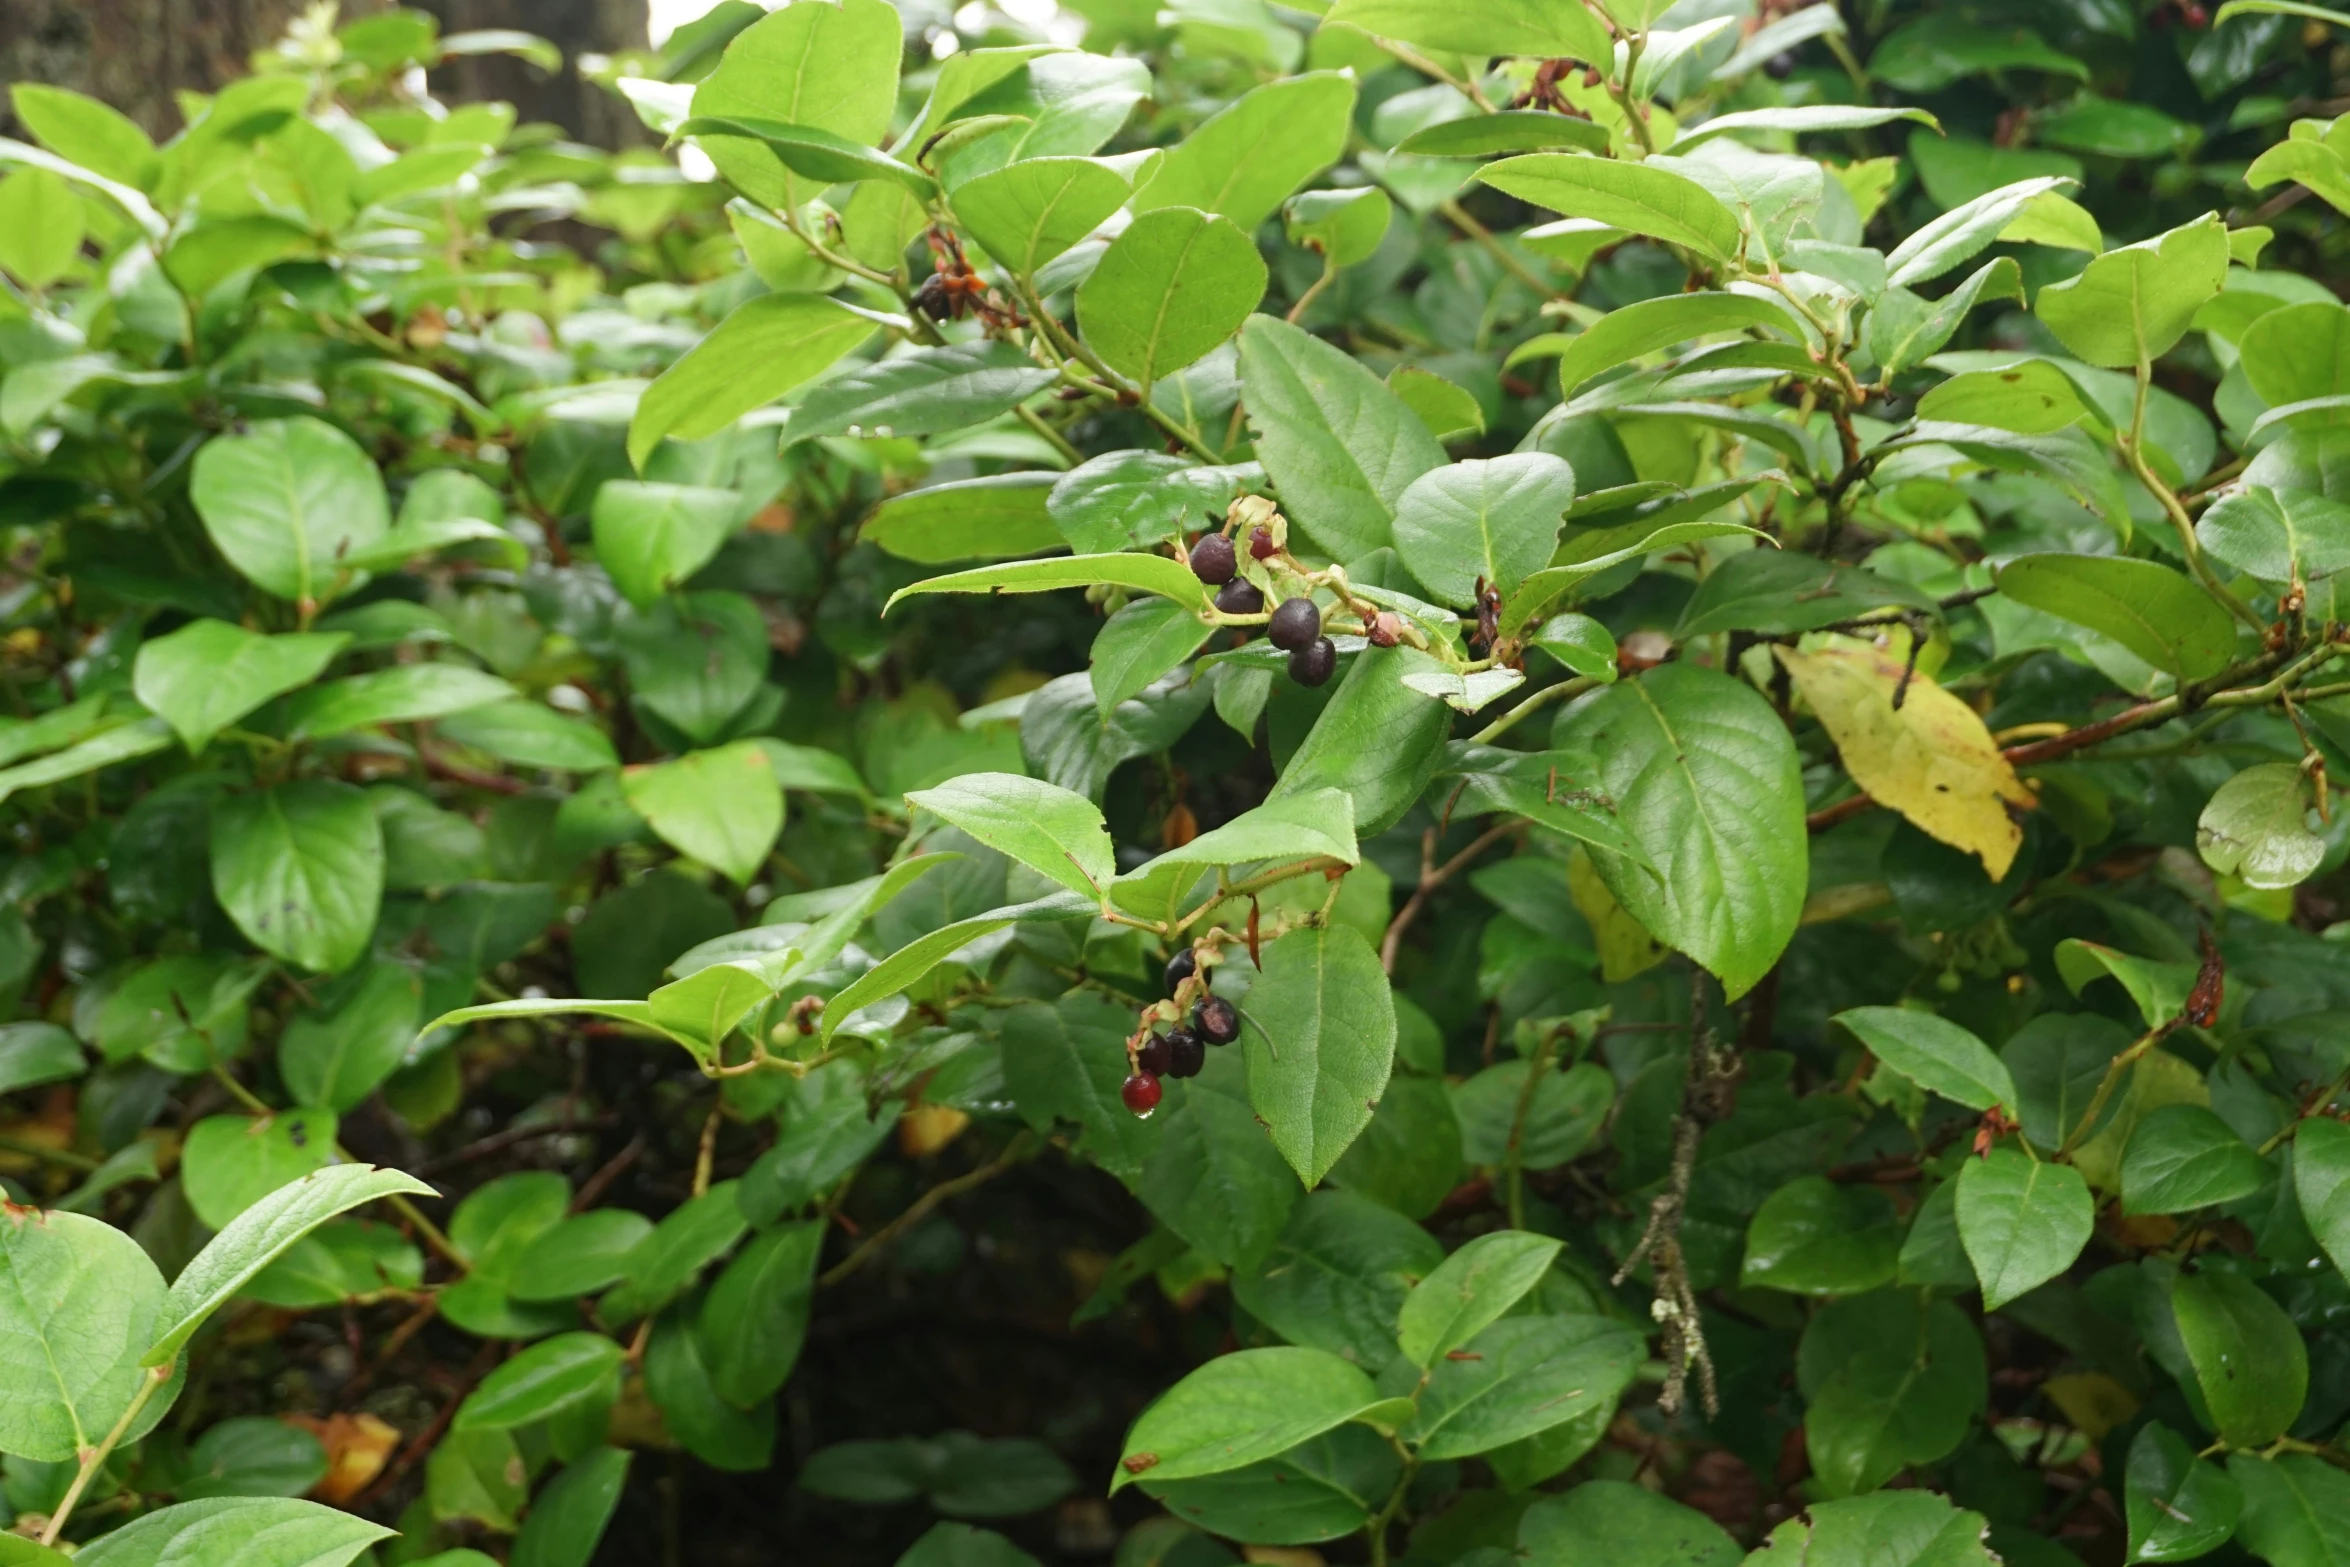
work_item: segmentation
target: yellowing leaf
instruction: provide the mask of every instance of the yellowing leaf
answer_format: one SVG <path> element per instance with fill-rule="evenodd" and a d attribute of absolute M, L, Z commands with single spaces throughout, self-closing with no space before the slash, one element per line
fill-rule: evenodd
<path fill-rule="evenodd" d="M 1805 652 L 1777 649 L 1798 690 L 1832 737 L 1851 776 L 1870 797 L 1897 811 L 1930 836 L 1979 857 L 1994 882 L 2004 878 L 2023 836 L 2004 808 L 2010 804 L 2027 808 L 2035 803 L 1997 747 L 1977 713 L 1922 673 L 1912 675 L 1900 709 L 1891 700 L 1903 677 L 1903 662 L 1872 646 L 1847 641 Z"/>
<path fill-rule="evenodd" d="M 1585 849 L 1577 844 L 1568 861 L 1567 876 L 1570 899 L 1591 927 L 1604 981 L 1611 984 L 1630 979 L 1662 962 L 1668 952 L 1630 912 L 1617 902 Z"/>

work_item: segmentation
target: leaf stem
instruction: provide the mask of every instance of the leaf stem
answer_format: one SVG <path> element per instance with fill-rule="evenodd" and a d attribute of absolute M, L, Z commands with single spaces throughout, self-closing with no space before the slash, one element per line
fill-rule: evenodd
<path fill-rule="evenodd" d="M 40 1535 L 39 1543 L 47 1548 L 55 1545 L 80 1498 L 95 1475 L 122 1440 L 136 1418 L 175 1371 L 178 1360 L 175 1356 L 163 1364 L 149 1369 L 138 1390 L 112 1428 L 97 1446 L 83 1454 L 74 1478 Z"/>
<path fill-rule="evenodd" d="M 2161 504 L 2178 537 L 2179 548 L 2196 580 L 2240 622 L 2257 634 L 2267 629 L 2257 614 L 2220 581 L 2203 552 L 2192 521 L 2176 493 L 2156 475 L 2143 454 L 2143 428 L 2151 387 L 2151 363 L 2142 360 L 2139 365 L 2130 428 L 2118 443 L 2127 464 L 2143 486 Z"/>

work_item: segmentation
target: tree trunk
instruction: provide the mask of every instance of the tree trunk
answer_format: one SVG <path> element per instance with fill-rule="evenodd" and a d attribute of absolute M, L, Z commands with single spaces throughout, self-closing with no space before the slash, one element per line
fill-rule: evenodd
<path fill-rule="evenodd" d="M 578 140 L 605 147 L 625 146 L 647 140 L 633 111 L 617 97 L 578 75 L 578 56 L 648 48 L 648 0 L 414 0 L 423 9 L 440 17 L 442 34 L 491 29 L 518 29 L 550 39 L 564 54 L 565 68 L 551 78 L 515 56 L 493 55 L 456 58 L 431 74 L 434 93 L 452 102 L 503 100 L 516 104 L 521 122 L 552 122 Z"/>
<path fill-rule="evenodd" d="M 173 94 L 178 90 L 209 91 L 246 72 L 251 54 L 277 40 L 301 0 L 0 0 L 0 82 L 36 82 L 68 87 L 111 103 L 160 139 L 178 130 L 183 123 Z M 13 116 L 0 106 L 0 123 L 14 130 Z"/>

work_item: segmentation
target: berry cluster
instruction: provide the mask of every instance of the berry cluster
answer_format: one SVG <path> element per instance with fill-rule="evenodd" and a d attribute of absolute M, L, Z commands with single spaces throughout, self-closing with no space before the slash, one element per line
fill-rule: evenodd
<path fill-rule="evenodd" d="M 1196 1075 L 1204 1066 L 1206 1047 L 1230 1044 L 1240 1036 L 1240 1015 L 1231 1002 L 1211 994 L 1202 996 L 1192 1007 L 1187 1023 L 1145 1035 L 1133 1055 L 1135 1070 L 1122 1084 L 1121 1097 L 1127 1108 L 1137 1116 L 1149 1116 L 1162 1099 L 1161 1077 L 1187 1078 Z M 1171 996 L 1198 973 L 1194 950 L 1185 947 L 1169 961 L 1164 975 Z"/>
<path fill-rule="evenodd" d="M 1336 670 L 1336 648 L 1322 633 L 1320 611 L 1310 598 L 1299 596 L 1284 600 L 1271 614 L 1267 628 L 1269 641 L 1289 654 L 1288 672 L 1299 685 L 1316 688 L 1326 683 Z M 1219 589 L 1213 602 L 1219 611 L 1233 615 L 1253 615 L 1264 611 L 1264 592 L 1239 574 L 1238 552 L 1232 538 L 1220 532 L 1204 535 L 1189 551 L 1190 568 L 1202 583 Z M 1269 530 L 1261 524 L 1251 530 L 1248 543 L 1251 557 L 1262 562 L 1280 549 Z"/>

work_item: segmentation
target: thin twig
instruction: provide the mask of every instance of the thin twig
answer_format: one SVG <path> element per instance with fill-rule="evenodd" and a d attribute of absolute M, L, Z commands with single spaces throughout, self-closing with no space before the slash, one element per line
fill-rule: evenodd
<path fill-rule="evenodd" d="M 858 1271 L 901 1235 L 918 1224 L 946 1200 L 987 1183 L 1033 1156 L 1042 1146 L 1030 1132 L 1023 1130 L 988 1164 L 930 1188 L 894 1218 L 867 1237 L 839 1263 L 818 1278 L 818 1287 L 831 1287 Z"/>
<path fill-rule="evenodd" d="M 1433 828 L 1425 845 L 1422 876 L 1405 904 L 1392 921 L 1382 941 L 1380 955 L 1383 970 L 1392 975 L 1403 936 L 1424 909 L 1431 895 L 1497 842 L 1520 831 L 1526 825 L 1522 820 L 1513 818 L 1488 829 L 1441 866 L 1429 868 L 1433 853 Z"/>

